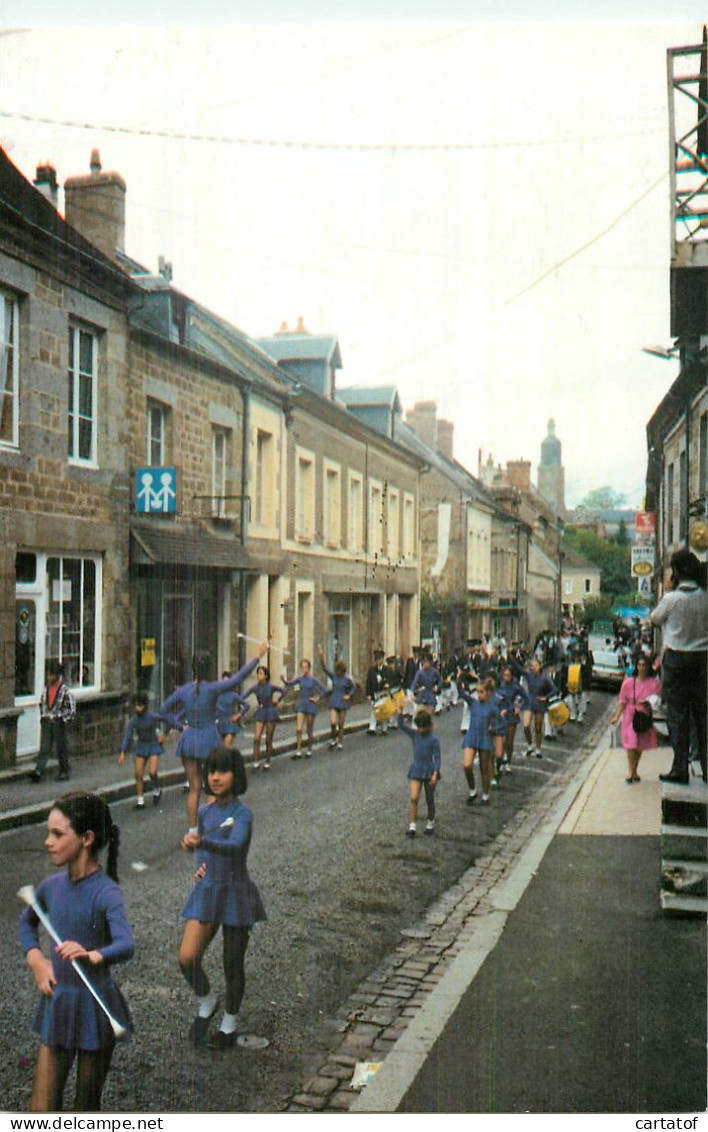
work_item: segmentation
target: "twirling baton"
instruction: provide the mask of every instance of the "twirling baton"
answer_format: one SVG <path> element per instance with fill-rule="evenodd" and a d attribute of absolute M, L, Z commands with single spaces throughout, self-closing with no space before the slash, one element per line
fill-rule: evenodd
<path fill-rule="evenodd" d="M 71 965 L 74 969 L 106 1016 L 117 1041 L 124 1040 L 128 1035 L 128 1031 L 111 1013 L 81 966 L 78 960 L 71 960 Z M 33 909 L 38 918 L 57 945 L 61 945 L 63 942 L 55 930 L 46 913 L 36 901 L 35 888 L 30 884 L 19 889 L 17 893 L 19 900 Z"/>

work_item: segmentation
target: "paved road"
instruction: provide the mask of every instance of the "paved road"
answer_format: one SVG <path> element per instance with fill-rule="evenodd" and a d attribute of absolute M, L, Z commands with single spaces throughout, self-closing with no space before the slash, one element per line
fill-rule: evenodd
<path fill-rule="evenodd" d="M 268 1050 L 238 1050 L 225 1056 L 191 1050 L 184 1038 L 194 1009 L 191 995 L 179 975 L 175 958 L 181 932 L 180 907 L 191 885 L 192 861 L 177 848 L 184 826 L 184 798 L 180 790 L 164 792 L 162 810 L 136 813 L 127 801 L 113 807 L 123 833 L 121 880 L 137 943 L 136 958 L 117 975 L 135 1016 L 134 1042 L 117 1052 L 104 1095 L 105 1110 L 146 1112 L 281 1111 L 300 1084 L 322 1063 L 332 1037 L 323 1023 L 399 941 L 401 928 L 417 923 L 424 910 L 450 888 L 530 798 L 545 786 L 581 737 L 583 729 L 568 727 L 561 743 L 546 747 L 543 760 L 521 759 L 487 808 L 464 806 L 466 792 L 459 762 L 459 711 L 451 711 L 437 721 L 443 749 L 443 779 L 438 793 L 439 819 L 435 836 L 406 839 L 407 793 L 405 775 L 410 759 L 410 740 L 397 734 L 376 742 L 363 735 L 349 737 L 344 753 L 330 754 L 322 747 L 311 761 L 278 760 L 269 774 L 253 774 L 247 799 L 256 819 L 250 866 L 268 909 L 269 921 L 254 931 L 247 961 L 248 985 L 241 1016 L 242 1029 L 269 1038 Z M 2 986 L 17 986 L 17 997 L 4 996 L 0 1014 L 0 1107 L 12 1111 L 25 1110 L 35 1046 L 28 1029 L 35 995 L 18 949 L 8 948 L 0 958 Z M 47 870 L 38 827 L 2 835 L 5 865 L 0 883 L 0 923 L 7 939 L 15 938 L 18 906 L 13 895 L 21 883 L 37 882 Z M 609 698 L 595 693 L 584 729 L 605 710 Z M 217 939 L 211 965 L 217 988 L 221 985 Z M 231 1058 L 234 1071 L 216 1076 L 217 1064 Z"/>

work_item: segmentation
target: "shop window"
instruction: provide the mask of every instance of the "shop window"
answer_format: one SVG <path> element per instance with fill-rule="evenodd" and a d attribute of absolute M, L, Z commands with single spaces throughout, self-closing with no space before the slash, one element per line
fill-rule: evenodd
<path fill-rule="evenodd" d="M 100 560 L 84 558 L 48 557 L 46 565 L 47 577 L 47 613 L 45 659 L 58 662 L 61 666 L 66 683 L 75 688 L 95 686 L 98 682 L 97 663 L 98 646 L 97 637 L 99 630 L 98 603 L 100 591 Z"/>

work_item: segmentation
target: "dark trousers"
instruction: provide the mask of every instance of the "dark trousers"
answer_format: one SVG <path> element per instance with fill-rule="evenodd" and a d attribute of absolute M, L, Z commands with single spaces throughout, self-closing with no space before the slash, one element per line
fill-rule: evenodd
<path fill-rule="evenodd" d="M 662 661 L 662 697 L 666 706 L 669 734 L 674 753 L 671 773 L 684 778 L 688 776 L 691 724 L 695 727 L 698 754 L 704 779 L 706 775 L 707 718 L 708 714 L 708 669 L 706 652 L 682 652 L 666 649 Z"/>
<path fill-rule="evenodd" d="M 59 773 L 69 775 L 69 755 L 66 725 L 63 720 L 41 719 L 41 732 L 40 749 L 35 767 L 35 774 L 43 775 L 48 761 L 52 754 L 56 756 L 59 766 Z"/>

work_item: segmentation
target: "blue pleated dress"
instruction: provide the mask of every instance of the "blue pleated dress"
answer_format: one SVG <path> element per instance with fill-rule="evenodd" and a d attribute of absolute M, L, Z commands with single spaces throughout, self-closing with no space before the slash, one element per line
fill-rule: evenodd
<path fill-rule="evenodd" d="M 45 911 L 61 939 L 77 941 L 89 951 L 100 950 L 106 962 L 95 966 L 84 960 L 85 972 L 115 1018 L 130 1030 L 132 1025 L 128 1008 L 112 976 L 111 964 L 128 960 L 134 951 L 133 937 L 127 922 L 121 888 L 100 869 L 79 881 L 72 881 L 66 872 L 42 880 L 36 891 L 36 900 Z M 93 1051 L 113 1046 L 115 1037 L 106 1017 L 70 963 L 58 957 L 52 942 L 51 959 L 57 984 L 51 997 L 41 996 L 31 1028 L 44 1044 L 53 1049 Z M 39 946 L 39 920 L 32 908 L 25 908 L 20 921 L 20 940 L 24 953 Z"/>
<path fill-rule="evenodd" d="M 266 914 L 259 892 L 247 871 L 247 858 L 252 832 L 252 812 L 237 799 L 224 804 L 214 803 L 199 808 L 198 826 L 202 844 L 196 855 L 197 866 L 206 862 L 206 875 L 196 882 L 182 909 L 182 919 L 249 928 L 255 923 L 267 919 Z"/>

